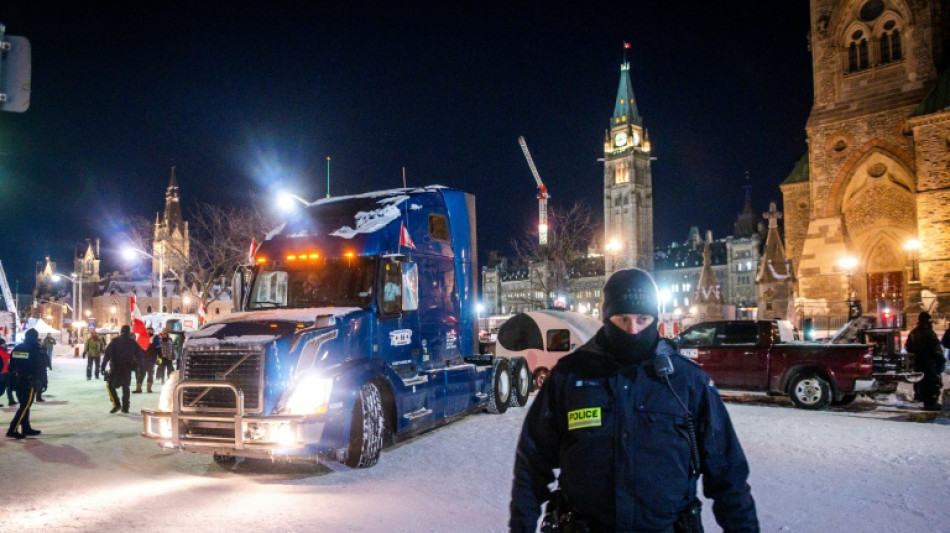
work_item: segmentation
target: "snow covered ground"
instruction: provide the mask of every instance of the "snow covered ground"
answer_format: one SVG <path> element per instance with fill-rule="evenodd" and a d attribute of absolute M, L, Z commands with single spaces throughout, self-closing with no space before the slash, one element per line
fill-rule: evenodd
<path fill-rule="evenodd" d="M 245 462 L 228 469 L 215 465 L 209 456 L 166 451 L 140 436 L 141 415 L 112 415 L 104 381 L 86 381 L 84 359 L 56 357 L 46 402 L 34 405 L 33 426 L 44 431 L 41 437 L 17 441 L 0 438 L 0 484 L 3 490 L 1 532 L 199 532 L 505 532 L 514 448 L 526 409 L 513 409 L 502 415 L 477 414 L 384 451 L 379 464 L 366 470 Z M 926 423 L 910 422 L 907 414 L 917 412 L 898 400 L 882 408 L 860 400 L 850 407 L 814 413 L 791 408 L 785 400 L 742 397 L 728 405 L 751 465 L 751 481 L 763 532 L 925 533 L 950 531 L 950 425 L 945 417 Z M 132 395 L 132 413 L 156 403 L 158 394 Z M 718 531 L 707 503 L 703 513 L 707 531 Z M 13 407 L 2 407 L 4 425 L 13 417 Z"/>

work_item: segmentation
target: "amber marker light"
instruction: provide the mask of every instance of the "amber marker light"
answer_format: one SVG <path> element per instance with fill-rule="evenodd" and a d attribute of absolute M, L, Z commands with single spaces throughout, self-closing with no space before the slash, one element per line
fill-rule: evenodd
<path fill-rule="evenodd" d="M 286 258 L 288 261 L 292 261 L 297 259 L 297 255 L 293 254 L 290 254 L 286 256 Z M 303 257 L 305 257 L 304 255 Z"/>
<path fill-rule="evenodd" d="M 343 254 L 345 257 L 350 258 L 354 257 L 354 252 L 347 252 Z"/>
<path fill-rule="evenodd" d="M 256 262 L 259 264 L 262 264 L 266 262 L 266 257 L 260 256 L 256 258 Z"/>
<path fill-rule="evenodd" d="M 317 253 L 310 253 L 308 256 L 309 259 L 317 259 L 319 258 L 319 254 Z"/>

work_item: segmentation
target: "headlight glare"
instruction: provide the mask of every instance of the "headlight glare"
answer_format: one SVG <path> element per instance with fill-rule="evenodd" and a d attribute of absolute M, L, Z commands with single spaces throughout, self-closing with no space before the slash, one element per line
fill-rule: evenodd
<path fill-rule="evenodd" d="M 286 404 L 285 410 L 290 414 L 299 415 L 321 414 L 327 412 L 332 388 L 333 379 L 311 374 L 302 378 L 296 385 L 294 390 Z"/>

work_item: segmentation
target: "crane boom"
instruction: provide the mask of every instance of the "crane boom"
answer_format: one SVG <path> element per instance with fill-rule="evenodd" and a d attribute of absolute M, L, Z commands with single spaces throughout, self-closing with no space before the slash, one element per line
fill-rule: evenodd
<path fill-rule="evenodd" d="M 521 147 L 526 160 L 534 177 L 538 187 L 539 213 L 538 221 L 539 237 L 539 245 L 547 245 L 547 232 L 548 228 L 547 221 L 547 203 L 549 196 L 546 186 L 543 183 L 523 136 L 519 136 L 518 141 Z"/>

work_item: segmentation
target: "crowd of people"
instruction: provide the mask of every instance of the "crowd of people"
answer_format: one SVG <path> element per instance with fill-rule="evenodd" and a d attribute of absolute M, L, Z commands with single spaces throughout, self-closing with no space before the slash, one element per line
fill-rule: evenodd
<path fill-rule="evenodd" d="M 147 349 L 142 350 L 128 325 L 121 327 L 119 335 L 108 343 L 93 330 L 83 345 L 82 356 L 87 359 L 86 372 L 87 380 L 99 379 L 100 375 L 106 380 L 112 407 L 111 413 L 129 413 L 131 393 L 141 393 L 144 382 L 148 393 L 153 392 L 153 384 L 156 379 L 163 384 L 179 364 L 182 344 L 180 335 L 173 336 L 164 328 L 157 336 L 152 328 L 148 328 L 149 341 Z M 41 394 L 47 390 L 48 382 L 47 370 L 52 370 L 52 354 L 55 341 L 49 333 L 41 342 L 36 328 L 25 331 L 23 342 L 9 350 L 5 340 L 0 337 L 0 401 L 6 393 L 8 406 L 19 406 L 6 434 L 8 438 L 19 439 L 39 435 L 41 430 L 32 429 L 29 416 L 33 401 L 43 401 Z M 137 388 L 130 392 L 131 380 L 134 373 Z"/>

